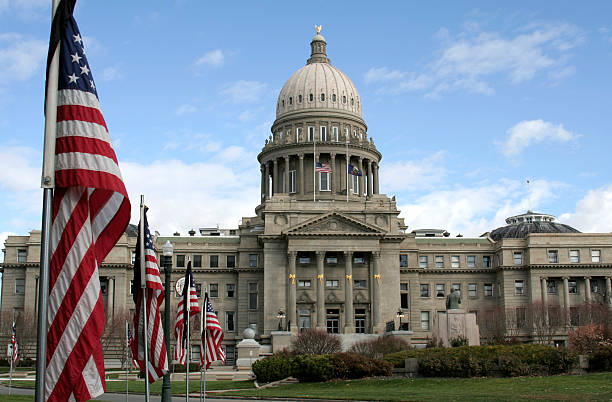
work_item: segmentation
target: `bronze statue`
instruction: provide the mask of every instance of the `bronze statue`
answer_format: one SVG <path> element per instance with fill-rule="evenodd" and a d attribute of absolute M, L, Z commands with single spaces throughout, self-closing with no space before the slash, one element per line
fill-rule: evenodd
<path fill-rule="evenodd" d="M 459 309 L 459 305 L 461 304 L 461 298 L 459 292 L 455 289 L 451 289 L 451 293 L 447 296 L 446 302 L 446 306 L 447 310 L 452 309 Z"/>

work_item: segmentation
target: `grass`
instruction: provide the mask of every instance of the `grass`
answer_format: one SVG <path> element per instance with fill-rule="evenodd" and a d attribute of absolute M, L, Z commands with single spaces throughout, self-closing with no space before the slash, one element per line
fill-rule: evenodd
<path fill-rule="evenodd" d="M 375 379 L 318 383 L 293 384 L 276 388 L 227 392 L 222 395 L 291 398 L 311 398 L 403 401 L 410 400 L 426 401 L 431 400 L 476 401 L 512 401 L 540 399 L 545 400 L 566 400 L 579 401 L 612 400 L 612 373 L 604 373 L 579 376 L 569 376 L 498 378 L 442 379 L 425 378 L 409 379 Z"/>
<path fill-rule="evenodd" d="M 32 367 L 14 367 L 13 369 L 14 373 L 16 371 L 35 371 L 36 369 Z M 9 373 L 10 371 L 10 367 L 0 366 L 0 373 Z"/>
<path fill-rule="evenodd" d="M 28 401 L 32 401 L 34 400 L 34 396 L 22 395 L 14 395 L 8 396 L 10 395 L 0 395 L 0 402 L 15 402 Z"/>

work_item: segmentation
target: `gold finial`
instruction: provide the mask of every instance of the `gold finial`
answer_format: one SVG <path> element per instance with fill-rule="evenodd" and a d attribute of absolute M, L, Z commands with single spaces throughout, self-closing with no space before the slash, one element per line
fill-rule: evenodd
<path fill-rule="evenodd" d="M 315 23 L 315 27 L 317 34 L 320 34 L 321 28 L 322 30 L 322 25 L 316 25 Z"/>

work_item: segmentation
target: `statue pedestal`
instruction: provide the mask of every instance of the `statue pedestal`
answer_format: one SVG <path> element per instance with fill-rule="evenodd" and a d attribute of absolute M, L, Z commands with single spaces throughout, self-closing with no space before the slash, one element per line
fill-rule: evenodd
<path fill-rule="evenodd" d="M 259 355 L 261 346 L 254 338 L 256 334 L 255 329 L 248 327 L 243 332 L 243 340 L 236 345 L 237 356 L 236 363 L 236 367 L 240 370 L 250 370 L 253 363 L 254 362 L 259 359 Z"/>
<path fill-rule="evenodd" d="M 272 345 L 272 352 L 275 353 L 280 351 L 284 349 L 289 349 L 291 345 L 291 340 L 293 336 L 293 333 L 289 331 L 271 331 Z"/>
<path fill-rule="evenodd" d="M 480 345 L 479 327 L 476 323 L 476 315 L 473 313 L 467 313 L 462 309 L 450 309 L 445 312 L 438 312 L 434 326 L 434 334 L 442 343 L 446 347 L 450 347 L 451 340 L 460 336 L 466 337 L 470 346 L 476 345 Z"/>

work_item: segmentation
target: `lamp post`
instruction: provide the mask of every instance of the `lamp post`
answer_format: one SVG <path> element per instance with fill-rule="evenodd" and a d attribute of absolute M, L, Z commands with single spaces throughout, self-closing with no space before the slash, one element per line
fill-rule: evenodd
<path fill-rule="evenodd" d="M 285 312 L 281 309 L 279 309 L 279 310 L 276 317 L 277 318 L 279 319 L 279 323 L 278 328 L 279 331 L 283 330 L 282 323 L 282 321 L 286 316 Z"/>
<path fill-rule="evenodd" d="M 396 314 L 399 319 L 399 326 L 398 330 L 402 331 L 402 319 L 404 316 L 404 314 L 400 307 L 397 312 Z"/>
<path fill-rule="evenodd" d="M 173 254 L 173 245 L 168 239 L 162 247 L 162 265 L 164 266 L 165 280 L 165 303 L 164 328 L 166 344 L 168 367 L 170 368 L 171 357 L 170 350 L 170 328 L 171 322 L 170 318 L 171 314 L 170 296 L 172 292 L 171 285 L 172 258 Z M 170 375 L 170 369 L 164 376 L 162 387 L 162 402 L 171 402 L 172 398 Z"/>

